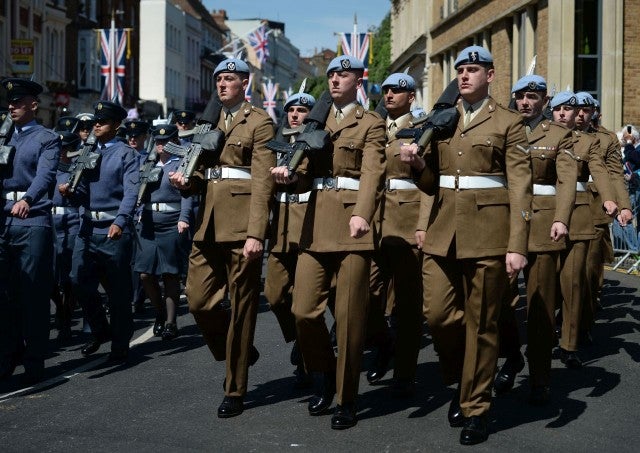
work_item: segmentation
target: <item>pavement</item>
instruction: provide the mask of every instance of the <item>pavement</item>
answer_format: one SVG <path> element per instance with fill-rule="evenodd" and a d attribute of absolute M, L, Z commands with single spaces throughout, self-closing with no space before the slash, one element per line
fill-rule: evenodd
<path fill-rule="evenodd" d="M 216 418 L 217 408 L 223 397 L 224 364 L 214 362 L 184 304 L 178 320 L 181 336 L 169 342 L 153 337 L 150 331 L 154 317 L 151 309 L 136 319 L 129 364 L 112 367 L 105 364 L 109 346 L 104 344 L 99 352 L 85 359 L 79 350 L 88 337 L 80 333 L 82 321 L 76 320 L 72 341 L 62 345 L 51 339 L 52 351 L 46 363 L 46 380 L 33 388 L 20 388 L 21 366 L 10 380 L 0 383 L 0 452 L 92 451 L 180 452 L 201 451 L 432 451 L 531 452 L 550 451 L 579 452 L 603 451 L 636 452 L 640 443 L 639 410 L 640 388 L 640 277 L 607 270 L 602 308 L 593 331 L 594 344 L 580 352 L 586 364 L 581 370 L 566 369 L 556 357 L 552 369 L 552 402 L 545 408 L 533 408 L 526 403 L 529 390 L 526 367 L 510 393 L 494 399 L 490 415 L 490 437 L 486 443 L 467 448 L 458 444 L 460 428 L 450 428 L 445 417 L 453 389 L 443 386 L 430 337 L 425 334 L 420 352 L 415 396 L 405 399 L 393 399 L 389 393 L 390 372 L 380 385 L 369 386 L 364 375 L 374 356 L 369 350 L 364 354 L 357 427 L 344 431 L 330 430 L 330 415 L 310 417 L 306 408 L 310 390 L 293 390 L 293 367 L 289 362 L 291 345 L 284 343 L 273 313 L 263 301 L 258 317 L 255 343 L 262 356 L 250 370 L 249 387 L 243 415 L 229 419 Z"/>

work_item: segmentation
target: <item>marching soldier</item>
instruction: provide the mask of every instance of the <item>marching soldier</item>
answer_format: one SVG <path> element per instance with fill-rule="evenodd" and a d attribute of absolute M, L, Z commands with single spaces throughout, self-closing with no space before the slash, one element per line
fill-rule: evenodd
<path fill-rule="evenodd" d="M 180 141 L 182 145 L 188 145 L 191 141 L 192 136 L 195 125 L 195 118 L 196 116 L 194 112 L 190 110 L 178 110 L 174 112 L 175 125 L 176 125 L 178 129 L 178 134 Z"/>
<path fill-rule="evenodd" d="M 226 361 L 225 397 L 218 409 L 218 417 L 225 418 L 240 415 L 244 409 L 243 399 L 247 391 L 248 366 L 254 364 L 259 355 L 253 344 L 258 305 L 259 289 L 264 240 L 267 233 L 270 201 L 273 195 L 273 183 L 268 168 L 275 166 L 275 156 L 265 145 L 274 135 L 273 123 L 267 113 L 244 101 L 244 93 L 249 80 L 249 67 L 243 60 L 231 58 L 221 62 L 214 71 L 218 95 L 224 108 L 216 126 L 225 133 L 225 144 L 218 157 L 202 154 L 199 171 L 185 184 L 184 175 L 179 172 L 170 174 L 170 180 L 177 187 L 190 193 L 202 194 L 190 258 L 186 289 L 190 309 L 215 360 Z M 230 297 L 230 310 L 223 304 L 227 286 Z"/>
<path fill-rule="evenodd" d="M 119 105 L 108 101 L 101 101 L 95 104 L 94 132 L 97 140 L 96 152 L 100 154 L 99 166 L 92 170 L 87 170 L 76 193 L 70 194 L 68 183 L 58 186 L 63 196 L 70 196 L 85 208 L 74 249 L 71 278 L 78 298 L 91 328 L 92 338 L 80 351 L 85 356 L 95 353 L 102 343 L 111 340 L 111 351 L 109 355 L 109 363 L 125 363 L 128 358 L 129 342 L 133 333 L 131 305 L 132 295 L 131 280 L 132 222 L 139 182 L 139 164 L 134 150 L 116 138 L 117 130 L 127 111 Z M 99 281 L 103 281 L 110 305 L 110 324 L 101 303 L 95 297 Z"/>
<path fill-rule="evenodd" d="M 76 130 L 81 140 L 81 144 L 84 144 L 92 131 L 95 120 L 94 114 L 90 113 L 81 113 L 76 116 L 78 122 Z"/>
<path fill-rule="evenodd" d="M 419 185 L 429 193 L 436 193 L 423 246 L 426 262 L 424 268 L 430 279 L 424 290 L 425 311 L 446 384 L 459 384 L 448 412 L 450 426 L 463 426 L 459 443 L 466 445 L 476 444 L 487 440 L 487 415 L 491 402 L 491 393 L 498 355 L 498 318 L 502 302 L 509 285 L 509 278 L 519 273 L 526 264 L 527 245 L 531 204 L 531 171 L 524 126 L 519 115 L 501 106 L 489 96 L 489 86 L 495 76 L 492 54 L 481 46 L 471 46 L 461 51 L 454 63 L 457 73 L 458 86 L 462 100 L 458 103 L 459 119 L 453 136 L 432 140 L 430 154 L 425 154 L 427 161 L 418 154 L 417 144 L 401 147 L 401 158 L 414 167 Z M 433 181 L 438 181 L 439 189 L 435 190 Z"/>
<path fill-rule="evenodd" d="M 590 201 L 586 186 L 591 177 L 604 201 L 602 206 L 610 217 L 618 212 L 613 189 L 610 184 L 607 171 L 600 150 L 599 139 L 576 129 L 577 101 L 575 94 L 569 91 L 563 91 L 555 95 L 550 103 L 554 122 L 571 129 L 574 141 L 573 156 L 578 168 L 575 203 L 570 220 L 568 238 L 566 248 L 560 254 L 559 281 L 562 298 L 562 323 L 560 345 L 560 359 L 569 368 L 581 368 L 582 361 L 578 354 L 578 340 L 582 309 L 582 304 L 590 300 L 590 290 L 587 282 L 586 261 L 589 241 L 597 238 L 590 209 Z"/>
<path fill-rule="evenodd" d="M 356 405 L 369 299 L 369 278 L 372 252 L 377 238 L 370 227 L 383 188 L 385 155 L 384 122 L 375 114 L 364 109 L 357 101 L 357 90 L 361 86 L 364 67 L 362 62 L 351 56 L 341 56 L 332 60 L 327 68 L 328 86 L 333 102 L 325 127 L 331 141 L 327 147 L 306 157 L 306 168 L 302 168 L 291 180 L 285 166 L 274 168 L 272 172 L 277 183 L 282 184 L 299 181 L 299 192 L 309 188 L 313 189 L 303 224 L 293 297 L 293 312 L 295 316 L 299 343 L 307 371 L 323 374 L 321 390 L 309 401 L 308 410 L 311 415 L 320 415 L 329 408 L 337 391 L 337 406 L 331 421 L 332 429 L 347 429 L 357 424 Z M 324 316 L 327 299 L 335 277 L 335 309 L 338 355 L 336 360 Z M 301 137 L 297 140 L 314 142 L 314 137 Z"/>
<path fill-rule="evenodd" d="M 385 358 L 395 357 L 394 380 L 392 390 L 398 396 L 410 395 L 413 390 L 422 330 L 422 308 L 421 253 L 417 246 L 415 233 L 418 228 L 418 221 L 421 192 L 412 180 L 411 167 L 399 159 L 401 140 L 395 137 L 396 131 L 412 126 L 411 106 L 415 99 L 415 80 L 405 73 L 393 73 L 382 84 L 383 101 L 387 111 L 386 180 L 384 197 L 377 214 L 377 227 L 381 237 L 379 252 L 375 254 L 372 266 L 372 286 L 386 288 L 391 284 L 390 294 L 378 301 L 372 294 L 371 311 L 374 316 L 377 310 L 379 319 L 386 314 L 386 323 L 394 330 L 388 336 L 395 337 L 395 343 L 387 338 L 388 345 L 382 345 L 374 368 L 366 374 L 370 384 L 379 381 L 386 371 Z M 373 293 L 386 294 L 385 290 Z"/>
<path fill-rule="evenodd" d="M 291 310 L 292 306 L 292 292 L 299 249 L 299 243 L 302 224 L 311 191 L 297 194 L 292 191 L 290 186 L 276 186 L 275 200 L 269 244 L 270 248 L 267 261 L 264 294 L 278 322 L 286 343 L 296 340 L 295 318 Z M 277 140 L 285 142 L 294 142 L 296 137 L 300 133 L 304 120 L 315 103 L 315 98 L 309 94 L 303 93 L 297 93 L 290 96 L 285 103 L 286 123 L 277 135 Z M 305 371 L 303 362 L 299 357 L 297 342 L 292 353 L 292 361 L 297 366 L 296 373 L 296 387 L 303 387 L 309 383 L 308 375 Z"/>
<path fill-rule="evenodd" d="M 153 331 L 156 336 L 169 340 L 178 336 L 176 314 L 180 293 L 180 276 L 186 273 L 185 266 L 190 247 L 189 229 L 192 213 L 192 197 L 184 197 L 169 181 L 169 173 L 176 170 L 180 162 L 180 158 L 167 152 L 164 145 L 170 141 L 179 145 L 178 131 L 175 125 L 166 125 L 155 128 L 152 133 L 159 159 L 156 166 L 162 169 L 160 180 L 147 186 L 144 208 L 141 214 L 139 240 L 136 245 L 134 272 L 140 276 L 146 293 L 157 312 Z M 162 278 L 164 290 L 164 298 L 160 287 L 158 275 Z"/>
<path fill-rule="evenodd" d="M 9 114 L 13 122 L 13 134 L 0 151 L 0 183 L 2 190 L 2 207 L 0 217 L 0 379 L 7 379 L 12 375 L 17 365 L 22 362 L 24 366 L 23 384 L 30 385 L 43 379 L 49 332 L 49 298 L 53 285 L 53 235 L 50 194 L 54 187 L 61 145 L 59 136 L 36 122 L 36 115 L 43 87 L 35 82 L 18 78 L 7 78 L 1 81 L 7 95 Z"/>

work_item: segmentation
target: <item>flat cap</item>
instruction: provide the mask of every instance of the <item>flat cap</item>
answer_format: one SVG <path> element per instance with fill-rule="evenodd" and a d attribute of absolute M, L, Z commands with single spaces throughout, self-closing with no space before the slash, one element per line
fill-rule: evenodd
<path fill-rule="evenodd" d="M 326 71 L 327 76 L 331 72 L 354 71 L 364 71 L 364 66 L 362 61 L 350 55 L 342 55 L 333 59 L 329 64 Z"/>
<path fill-rule="evenodd" d="M 457 57 L 454 63 L 454 68 L 458 68 L 460 65 L 467 64 L 478 64 L 485 65 L 493 63 L 493 58 L 491 54 L 488 50 L 481 46 L 473 45 L 475 46 L 470 46 L 462 50 Z"/>
<path fill-rule="evenodd" d="M 42 93 L 44 88 L 39 84 L 30 80 L 21 78 L 5 78 L 1 82 L 7 93 L 7 99 L 9 102 L 18 100 L 26 96 L 31 96 L 36 97 Z"/>
<path fill-rule="evenodd" d="M 189 123 L 194 121 L 196 116 L 195 112 L 194 112 L 190 110 L 176 110 L 178 111 L 174 111 L 173 117 L 175 122 L 178 123 Z"/>
<path fill-rule="evenodd" d="M 125 121 L 124 126 L 127 137 L 133 137 L 147 133 L 149 129 L 149 125 L 147 122 L 138 120 Z"/>
<path fill-rule="evenodd" d="M 104 119 L 110 119 L 116 121 L 121 121 L 127 117 L 127 112 L 121 105 L 108 101 L 100 101 L 94 104 L 95 113 L 94 111 L 95 120 Z"/>
<path fill-rule="evenodd" d="M 517 81 L 512 88 L 511 92 L 513 93 L 521 91 L 547 91 L 547 87 L 546 80 L 542 76 L 536 75 L 526 75 Z"/>
<path fill-rule="evenodd" d="M 168 124 L 164 125 L 160 125 L 152 129 L 152 133 L 154 140 L 167 140 L 177 136 L 178 132 L 177 126 L 173 124 Z"/>
<path fill-rule="evenodd" d="M 79 121 L 76 117 L 70 116 L 64 116 L 59 118 L 57 122 L 55 130 L 58 131 L 73 131 Z"/>

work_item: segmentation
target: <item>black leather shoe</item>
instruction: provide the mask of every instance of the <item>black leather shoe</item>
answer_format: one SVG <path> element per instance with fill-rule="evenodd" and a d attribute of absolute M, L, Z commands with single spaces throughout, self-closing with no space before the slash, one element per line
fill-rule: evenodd
<path fill-rule="evenodd" d="M 506 393 L 512 389 L 514 385 L 515 379 L 518 373 L 522 371 L 525 365 L 524 357 L 520 354 L 518 358 L 507 358 L 497 375 L 494 382 L 494 388 L 496 395 L 500 395 Z"/>
<path fill-rule="evenodd" d="M 480 416 L 473 416 L 466 419 L 460 435 L 460 443 L 463 445 L 473 445 L 481 443 L 488 439 L 488 434 L 486 416 L 482 415 Z"/>
<path fill-rule="evenodd" d="M 218 409 L 218 418 L 228 418 L 237 416 L 243 413 L 244 408 L 243 405 L 243 398 L 238 396 L 225 396 L 223 400 Z"/>
<path fill-rule="evenodd" d="M 331 419 L 331 428 L 335 430 L 339 430 L 351 428 L 357 424 L 356 409 L 354 403 L 346 403 L 341 405 L 337 405 L 335 412 Z"/>
<path fill-rule="evenodd" d="M 465 418 L 460 407 L 460 389 L 459 384 L 455 391 L 449 406 L 448 411 L 448 421 L 451 427 L 459 427 L 463 425 L 465 421 Z"/>
<path fill-rule="evenodd" d="M 81 352 L 84 356 L 90 355 L 96 352 L 100 347 L 104 343 L 110 340 L 110 336 L 108 335 L 104 336 L 102 335 L 93 335 L 92 340 L 87 343 L 82 347 Z"/>
<path fill-rule="evenodd" d="M 380 347 L 377 352 L 373 368 L 367 372 L 366 376 L 369 383 L 374 384 L 380 381 L 384 376 L 388 370 L 389 363 L 393 356 L 393 345 L 389 343 L 390 344 L 385 344 Z"/>
<path fill-rule="evenodd" d="M 153 333 L 155 337 L 162 337 L 162 334 L 164 330 L 164 325 L 165 323 L 164 316 L 157 316 L 155 320 L 153 328 Z"/>
<path fill-rule="evenodd" d="M 179 336 L 179 334 L 177 326 L 175 323 L 171 323 L 167 322 L 164 326 L 164 328 L 162 332 L 162 339 L 165 340 L 170 340 L 174 339 Z"/>
<path fill-rule="evenodd" d="M 324 372 L 322 386 L 319 393 L 313 396 L 310 400 L 308 406 L 309 415 L 320 415 L 331 406 L 336 391 L 335 382 L 335 372 L 330 372 L 325 374 Z"/>
<path fill-rule="evenodd" d="M 535 386 L 531 388 L 530 396 L 528 400 L 529 404 L 536 406 L 543 406 L 549 403 L 550 399 L 550 390 L 548 386 Z"/>
<path fill-rule="evenodd" d="M 396 398 L 407 398 L 413 395 L 415 390 L 415 385 L 413 379 L 405 378 L 395 378 L 392 385 L 390 389 L 392 396 Z"/>
<path fill-rule="evenodd" d="M 560 357 L 561 361 L 567 368 L 574 369 L 578 369 L 582 367 L 582 361 L 578 355 L 576 351 L 567 351 L 561 348 L 560 349 Z"/>
<path fill-rule="evenodd" d="M 108 355 L 107 364 L 118 365 L 127 363 L 128 359 L 128 351 L 113 351 Z"/>

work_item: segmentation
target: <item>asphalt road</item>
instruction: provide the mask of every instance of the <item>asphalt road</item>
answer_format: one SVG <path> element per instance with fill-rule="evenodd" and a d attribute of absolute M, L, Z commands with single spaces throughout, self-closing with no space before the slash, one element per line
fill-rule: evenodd
<path fill-rule="evenodd" d="M 330 415 L 310 417 L 306 408 L 309 391 L 293 390 L 293 368 L 289 362 L 290 345 L 284 344 L 274 316 L 263 304 L 258 319 L 255 343 L 261 354 L 260 360 L 251 368 L 245 413 L 232 419 L 217 419 L 216 412 L 222 397 L 223 364 L 214 362 L 184 304 L 178 321 L 182 336 L 170 342 L 151 337 L 149 330 L 154 319 L 150 309 L 137 320 L 130 362 L 127 366 L 105 367 L 108 344 L 88 359 L 81 356 L 79 349 L 87 337 L 80 333 L 80 323 L 75 324 L 73 341 L 61 346 L 52 339 L 52 353 L 46 364 L 46 381 L 31 389 L 19 388 L 20 367 L 9 381 L 0 384 L 0 452 L 55 451 L 129 451 L 144 452 L 185 451 L 458 451 L 467 450 L 499 452 L 530 451 L 590 452 L 595 451 L 638 452 L 640 429 L 638 425 L 640 354 L 640 278 L 608 271 L 603 306 L 593 333 L 595 344 L 582 352 L 586 367 L 580 370 L 568 370 L 555 358 L 552 373 L 552 403 L 544 408 L 533 408 L 526 403 L 529 389 L 526 373 L 519 376 L 514 389 L 508 395 L 495 399 L 490 414 L 490 440 L 475 447 L 461 447 L 458 442 L 460 428 L 450 428 L 445 417 L 452 390 L 443 386 L 430 337 L 425 334 L 420 354 L 415 397 L 395 400 L 388 393 L 389 378 L 376 387 L 368 384 L 362 372 L 357 427 L 341 432 L 330 430 Z M 364 370 L 372 360 L 371 352 L 365 352 Z"/>

